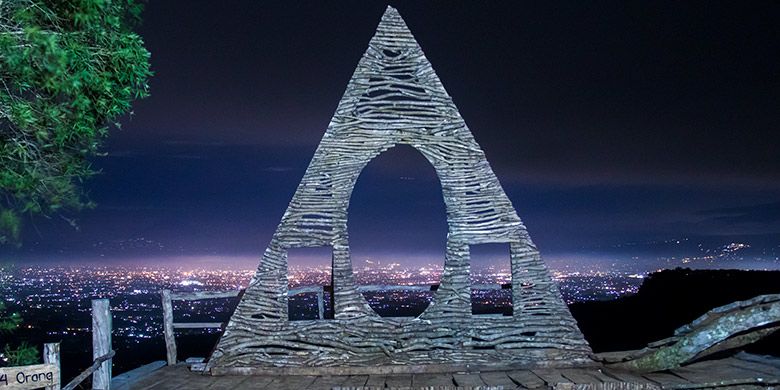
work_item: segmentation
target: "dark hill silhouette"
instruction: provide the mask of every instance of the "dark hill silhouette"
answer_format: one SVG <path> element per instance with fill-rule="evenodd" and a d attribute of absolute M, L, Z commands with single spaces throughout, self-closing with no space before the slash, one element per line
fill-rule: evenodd
<path fill-rule="evenodd" d="M 735 301 L 748 299 L 758 295 L 780 293 L 780 271 L 706 270 L 677 269 L 653 273 L 645 279 L 637 294 L 610 301 L 580 302 L 569 306 L 583 333 L 595 352 L 641 349 L 649 343 L 672 336 L 675 329 L 692 321 L 709 310 Z M 780 356 L 780 334 L 776 333 L 747 348 L 751 352 Z"/>

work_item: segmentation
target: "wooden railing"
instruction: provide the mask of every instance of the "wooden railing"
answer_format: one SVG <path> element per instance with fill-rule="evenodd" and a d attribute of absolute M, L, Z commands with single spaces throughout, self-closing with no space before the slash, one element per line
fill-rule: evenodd
<path fill-rule="evenodd" d="M 511 283 L 507 283 L 503 284 L 493 283 L 495 284 L 479 284 L 471 285 L 471 289 L 474 290 L 510 290 L 513 288 L 512 287 Z"/>
<path fill-rule="evenodd" d="M 222 322 L 173 322 L 173 301 L 179 300 L 188 301 L 239 297 L 245 290 L 239 290 L 204 292 L 172 292 L 168 290 L 162 290 L 163 327 L 166 346 L 166 359 L 168 365 L 175 365 L 177 361 L 177 351 L 174 329 L 192 329 L 215 328 L 223 329 L 226 323 Z M 318 313 L 318 319 L 324 319 L 324 294 L 327 290 L 332 296 L 332 286 L 305 286 L 288 289 L 288 296 L 292 296 L 307 293 L 317 293 Z M 439 287 L 438 283 L 433 285 L 368 285 L 358 286 L 358 292 L 401 290 L 408 291 L 436 291 Z M 511 284 L 475 284 L 470 287 L 474 290 L 490 290 L 511 289 Z"/>
<path fill-rule="evenodd" d="M 91 375 L 92 377 L 92 389 L 110 390 L 111 384 L 111 371 L 112 359 L 116 353 L 111 349 L 112 318 L 109 299 L 97 299 L 91 301 L 92 309 L 93 364 L 63 387 L 61 385 L 61 368 L 60 343 L 44 343 L 43 356 L 44 364 L 54 368 L 57 377 L 52 379 L 53 385 L 46 386 L 46 390 L 73 390 Z"/>
<path fill-rule="evenodd" d="M 112 347 L 112 317 L 109 299 L 96 299 L 91 301 L 92 311 L 92 327 L 93 363 L 64 386 L 61 377 L 61 348 L 60 343 L 45 343 L 43 350 L 43 364 L 9 367 L 0 367 L 0 388 L 19 389 L 38 389 L 43 387 L 47 390 L 72 390 L 83 387 L 82 383 L 91 376 L 92 390 L 109 390 L 113 387 L 122 390 L 130 389 L 132 385 L 146 374 L 162 367 L 165 363 L 161 361 L 154 362 L 124 373 L 116 377 L 112 377 L 112 360 L 116 354 Z"/>
<path fill-rule="evenodd" d="M 68 383 L 62 390 L 73 390 L 83 382 L 88 376 L 93 375 L 93 382 L 92 389 L 102 389 L 106 390 L 110 389 L 110 377 L 107 383 L 99 378 L 101 369 L 104 364 L 108 364 L 110 368 L 112 358 L 115 356 L 115 351 L 111 350 L 108 354 L 96 358 L 91 366 Z"/>
<path fill-rule="evenodd" d="M 43 358 L 44 364 L 52 364 L 56 366 L 56 371 L 58 376 L 56 379 L 56 384 L 45 388 L 47 390 L 60 390 L 61 376 L 61 372 L 60 367 L 61 363 L 60 356 L 60 343 L 45 343 L 44 346 Z"/>
<path fill-rule="evenodd" d="M 173 308 L 172 301 L 176 300 L 193 301 L 209 299 L 231 298 L 240 296 L 243 290 L 220 291 L 206 292 L 188 292 L 174 293 L 169 290 L 162 290 L 163 327 L 166 346 L 166 358 L 168 366 L 177 364 L 177 350 L 175 340 L 174 329 L 191 329 L 214 328 L 223 328 L 226 323 L 218 322 L 173 322 Z"/>
<path fill-rule="evenodd" d="M 332 293 L 332 286 L 306 286 L 302 287 L 293 288 L 288 290 L 288 296 L 292 296 L 304 293 L 317 293 L 318 311 L 318 319 L 324 319 L 324 292 L 328 291 Z"/>
<path fill-rule="evenodd" d="M 385 291 L 391 291 L 395 290 L 427 292 L 428 291 L 438 291 L 439 284 L 431 285 L 363 285 L 358 287 L 358 292 Z M 304 287 L 292 288 L 288 290 L 288 296 L 298 295 L 304 293 L 316 293 L 318 302 L 318 319 L 324 319 L 324 292 L 328 291 L 332 292 L 332 286 L 306 286 Z M 497 290 L 512 289 L 511 283 L 501 284 L 496 283 L 494 284 L 479 284 L 471 285 L 471 290 Z"/>

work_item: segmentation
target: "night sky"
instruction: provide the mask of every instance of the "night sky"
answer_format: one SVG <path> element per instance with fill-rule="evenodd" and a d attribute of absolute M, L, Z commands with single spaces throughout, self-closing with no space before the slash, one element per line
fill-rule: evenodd
<path fill-rule="evenodd" d="M 390 1 L 403 16 L 478 141 L 516 209 L 543 254 L 583 253 L 617 244 L 689 237 L 748 240 L 752 236 L 780 238 L 780 5 L 777 1 L 725 2 L 716 1 L 422 2 Z M 133 113 L 106 143 L 107 156 L 93 159 L 101 174 L 86 185 L 98 208 L 78 214 L 79 231 L 58 218 L 27 221 L 22 249 L 4 249 L 4 257 L 41 260 L 136 257 L 164 261 L 178 256 L 247 257 L 256 264 L 304 172 L 355 67 L 388 3 L 379 1 L 325 2 L 153 1 L 148 4 L 139 31 L 152 55 L 151 97 L 135 103 Z M 350 242 L 355 255 L 424 259 L 443 253 L 446 225 L 441 190 L 432 168 L 418 152 L 400 146 L 372 161 L 359 179 L 350 206 Z"/>

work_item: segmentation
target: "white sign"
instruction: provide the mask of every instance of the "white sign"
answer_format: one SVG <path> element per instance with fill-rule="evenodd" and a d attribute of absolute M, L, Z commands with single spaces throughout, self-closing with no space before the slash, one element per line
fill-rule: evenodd
<path fill-rule="evenodd" d="M 39 364 L 35 365 L 12 367 L 6 367 L 0 368 L 0 389 L 7 390 L 37 389 L 47 386 L 51 386 L 60 383 L 60 378 L 59 367 L 54 364 Z"/>

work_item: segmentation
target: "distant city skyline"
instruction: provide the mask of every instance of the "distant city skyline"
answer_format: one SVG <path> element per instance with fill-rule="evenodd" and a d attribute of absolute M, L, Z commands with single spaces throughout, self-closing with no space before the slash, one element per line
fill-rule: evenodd
<path fill-rule="evenodd" d="M 590 274 L 611 272 L 645 274 L 664 269 L 684 268 L 709 269 L 780 270 L 780 245 L 773 248 L 752 248 L 742 243 L 732 243 L 714 248 L 701 248 L 695 251 L 683 248 L 673 249 L 686 243 L 682 240 L 670 240 L 671 248 L 635 256 L 631 251 L 576 253 L 562 253 L 542 255 L 552 274 L 568 274 L 575 273 Z M 256 269 L 261 257 L 255 254 L 235 255 L 168 255 L 164 254 L 52 256 L 29 254 L 24 257 L 0 260 L 0 267 L 80 266 L 95 267 L 141 267 L 189 270 L 222 270 L 251 271 Z M 405 269 L 443 269 L 444 255 L 433 253 L 429 254 L 400 255 L 392 253 L 379 254 L 375 253 L 369 256 L 354 254 L 352 258 L 354 272 L 399 267 Z M 330 272 L 329 256 L 325 250 L 317 249 L 314 253 L 301 255 L 299 251 L 292 251 L 289 263 L 290 270 L 319 270 Z M 500 251 L 472 255 L 472 269 L 480 271 L 487 269 L 499 269 L 508 270 L 508 254 Z M 637 243 L 628 243 L 629 248 Z"/>
<path fill-rule="evenodd" d="M 437 4 L 394 0 L 483 150 L 511 201 L 548 263 L 599 262 L 653 267 L 694 266 L 708 256 L 705 251 L 740 242 L 751 246 L 722 262 L 731 266 L 775 263 L 780 246 L 780 111 L 780 46 L 775 38 L 780 35 L 780 4 L 762 0 L 749 7 L 718 1 L 702 5 L 672 1 L 597 4 L 583 3 L 535 4 L 509 2 Z M 134 115 L 123 120 L 122 130 L 113 130 L 105 149 L 108 155 L 92 161 L 102 173 L 85 184 L 98 208 L 77 214 L 78 231 L 59 218 L 26 220 L 22 248 L 0 247 L 0 261 L 17 262 L 203 262 L 230 266 L 235 262 L 256 266 L 309 162 L 351 74 L 387 3 L 355 1 L 336 4 L 298 4 L 192 2 L 186 9 L 162 1 L 147 4 L 139 31 L 152 55 L 151 97 L 133 104 Z M 397 147 L 376 158 L 359 177 L 350 205 L 349 236 L 354 262 L 372 258 L 417 262 L 443 258 L 447 227 L 440 185 L 431 166 L 413 148 Z M 681 248 L 621 245 L 686 239 L 704 246 Z"/>

